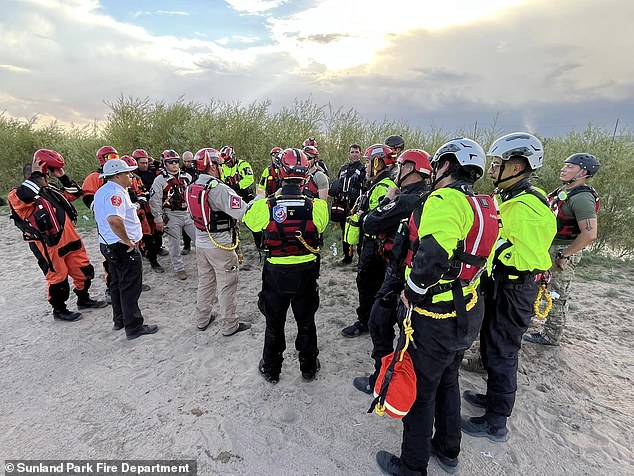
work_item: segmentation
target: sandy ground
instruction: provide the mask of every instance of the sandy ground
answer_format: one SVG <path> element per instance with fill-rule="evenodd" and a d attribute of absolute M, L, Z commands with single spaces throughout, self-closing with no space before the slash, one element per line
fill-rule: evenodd
<path fill-rule="evenodd" d="M 247 249 L 246 262 L 254 265 L 251 271 L 241 271 L 239 316 L 254 323 L 252 330 L 230 338 L 222 337 L 218 322 L 202 333 L 195 328 L 195 255 L 185 257 L 190 280 L 178 282 L 171 271 L 158 276 L 146 264 L 145 282 L 153 288 L 142 295 L 141 306 L 147 322 L 160 325 L 158 334 L 127 342 L 122 332 L 112 331 L 111 308 L 85 312 L 83 319 L 75 323 L 55 322 L 45 298 L 44 281 L 29 250 L 7 216 L 0 217 L 0 280 L 0 355 L 2 370 L 0 395 L 0 459 L 25 458 L 140 459 L 196 458 L 200 474 L 299 475 L 381 475 L 373 457 L 380 448 L 399 453 L 402 423 L 366 412 L 371 399 L 353 388 L 351 379 L 371 370 L 371 338 L 343 339 L 340 329 L 354 320 L 356 293 L 353 268 L 338 268 L 329 252 L 322 262 L 321 306 L 317 316 L 321 369 L 315 382 L 302 382 L 294 345 L 295 327 L 291 316 L 287 328 L 288 348 L 280 382 L 275 387 L 262 379 L 257 370 L 264 334 L 264 319 L 255 306 L 260 285 L 260 266 L 251 245 Z M 509 425 L 512 437 L 505 445 L 464 436 L 459 475 L 599 475 L 634 474 L 632 335 L 634 309 L 633 270 L 600 270 L 601 280 L 579 280 L 574 293 L 574 313 L 562 347 L 545 349 L 526 345 L 521 354 L 517 403 Z M 461 378 L 462 388 L 485 389 L 483 376 L 464 372 Z M 100 264 L 94 232 L 83 236 L 93 263 Z M 93 287 L 96 295 L 103 296 L 104 285 L 101 272 Z M 428 469 L 431 475 L 445 474 L 432 458 Z M 463 415 L 475 415 L 477 410 L 464 403 Z"/>

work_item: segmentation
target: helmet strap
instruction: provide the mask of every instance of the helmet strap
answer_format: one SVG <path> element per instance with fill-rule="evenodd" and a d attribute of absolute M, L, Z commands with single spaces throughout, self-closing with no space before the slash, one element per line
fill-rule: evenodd
<path fill-rule="evenodd" d="M 499 180 L 493 181 L 494 186 L 499 189 L 499 185 L 513 179 L 521 176 L 527 173 L 527 168 L 525 168 L 521 171 L 515 174 L 510 176 L 503 179 L 500 179 L 499 177 L 501 177 L 505 169 L 506 160 L 501 162 L 499 172 L 498 179 Z"/>

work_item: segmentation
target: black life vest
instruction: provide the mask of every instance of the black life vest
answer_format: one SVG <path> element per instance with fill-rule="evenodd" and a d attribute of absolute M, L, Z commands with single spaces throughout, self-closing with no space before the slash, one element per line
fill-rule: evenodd
<path fill-rule="evenodd" d="M 588 192 L 592 194 L 595 202 L 595 210 L 598 214 L 600 207 L 600 199 L 596 191 L 593 187 L 586 185 L 581 185 L 568 191 L 564 189 L 557 189 L 549 194 L 547 198 L 551 209 L 555 215 L 557 220 L 557 233 L 554 239 L 572 241 L 579 235 L 580 231 L 577 221 L 574 216 L 568 216 L 564 214 L 563 206 L 564 202 L 573 196 L 583 192 Z"/>
<path fill-rule="evenodd" d="M 191 184 L 186 190 L 186 198 L 187 208 L 196 228 L 202 231 L 207 231 L 214 233 L 229 231 L 233 229 L 237 222 L 229 215 L 221 211 L 216 211 L 212 210 L 207 199 L 209 191 L 213 186 L 212 183 L 217 179 L 212 179 L 204 185 L 197 183 Z"/>
<path fill-rule="evenodd" d="M 176 176 L 163 172 L 163 176 L 167 179 L 167 184 L 163 191 L 163 206 L 172 210 L 172 211 L 181 210 L 187 210 L 187 204 L 185 198 L 186 190 L 190 182 L 188 178 L 180 173 Z"/>
<path fill-rule="evenodd" d="M 266 200 L 269 207 L 269 222 L 263 233 L 263 244 L 271 257 L 297 256 L 306 255 L 312 253 L 298 238 L 299 235 L 311 248 L 319 248 L 321 241 L 321 237 L 317 230 L 313 221 L 313 200 L 303 195 L 297 196 L 271 196 Z"/>
<path fill-rule="evenodd" d="M 280 187 L 281 189 L 282 181 L 278 169 L 272 164 L 268 165 L 269 174 L 266 179 L 265 190 L 266 196 L 273 195 Z"/>

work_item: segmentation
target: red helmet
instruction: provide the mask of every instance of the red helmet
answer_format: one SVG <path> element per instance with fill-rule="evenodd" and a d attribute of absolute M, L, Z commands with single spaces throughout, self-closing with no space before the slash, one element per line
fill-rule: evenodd
<path fill-rule="evenodd" d="M 392 165 L 395 161 L 395 157 L 391 148 L 383 144 L 375 144 L 366 149 L 363 155 L 371 165 L 370 173 L 370 177 L 373 177 L 377 175 L 377 161 L 381 160 L 385 167 Z"/>
<path fill-rule="evenodd" d="M 283 151 L 283 149 L 279 147 L 273 147 L 270 152 L 270 155 L 273 156 L 277 156 L 279 153 Z"/>
<path fill-rule="evenodd" d="M 319 153 L 318 149 L 314 146 L 304 146 L 303 151 L 309 160 L 313 160 L 318 158 Z"/>
<path fill-rule="evenodd" d="M 111 146 L 103 146 L 97 150 L 96 155 L 98 161 L 101 167 L 103 166 L 107 160 L 119 158 L 119 154 L 115 148 Z"/>
<path fill-rule="evenodd" d="M 168 159 L 179 159 L 180 161 L 180 156 L 176 151 L 172 149 L 167 149 L 169 150 L 164 150 L 161 155 L 162 161 L 164 161 Z"/>
<path fill-rule="evenodd" d="M 125 155 L 120 157 L 120 159 L 124 161 L 128 166 L 138 166 L 136 159 L 128 155 Z"/>
<path fill-rule="evenodd" d="M 303 142 L 303 147 L 311 146 L 317 148 L 318 146 L 318 144 L 314 138 L 310 137 Z"/>
<path fill-rule="evenodd" d="M 57 168 L 63 168 L 65 164 L 65 161 L 62 155 L 57 152 L 53 150 L 45 149 L 40 149 L 35 152 L 33 157 L 34 161 L 38 160 L 42 162 L 42 173 L 46 174 L 48 169 Z"/>
<path fill-rule="evenodd" d="M 397 160 L 397 164 L 402 164 L 408 162 L 413 163 L 417 172 L 430 176 L 431 176 L 432 168 L 430 162 L 430 155 L 426 151 L 418 149 L 408 149 L 401 154 Z"/>
<path fill-rule="evenodd" d="M 149 154 L 143 149 L 136 149 L 132 154 L 132 156 L 133 158 L 138 160 L 140 158 L 150 158 Z"/>
<path fill-rule="evenodd" d="M 295 148 L 287 148 L 281 154 L 279 160 L 279 167 L 280 175 L 283 180 L 294 179 L 305 179 L 308 171 L 308 159 L 302 150 Z"/>
<path fill-rule="evenodd" d="M 223 146 L 220 150 L 220 154 L 224 161 L 230 160 L 231 161 L 235 160 L 235 153 L 234 149 L 230 146 Z"/>
<path fill-rule="evenodd" d="M 216 149 L 212 148 L 203 148 L 198 151 L 194 156 L 195 166 L 198 171 L 202 172 L 206 171 L 208 167 L 211 163 L 215 163 L 219 165 L 222 165 L 224 161 L 220 153 Z"/>

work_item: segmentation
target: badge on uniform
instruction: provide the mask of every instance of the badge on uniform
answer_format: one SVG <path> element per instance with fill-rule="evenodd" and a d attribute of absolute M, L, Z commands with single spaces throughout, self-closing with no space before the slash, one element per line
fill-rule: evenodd
<path fill-rule="evenodd" d="M 111 197 L 111 202 L 113 206 L 118 207 L 122 204 L 122 199 L 120 196 L 114 195 L 112 196 Z"/>
<path fill-rule="evenodd" d="M 242 201 L 240 197 L 235 195 L 231 195 L 230 205 L 232 209 L 240 209 L 241 207 L 241 201 Z"/>
<path fill-rule="evenodd" d="M 558 192 L 558 196 L 557 196 L 560 201 L 564 201 L 566 200 L 568 196 L 565 190 Z"/>
<path fill-rule="evenodd" d="M 279 223 L 283 223 L 287 218 L 287 207 L 282 205 L 277 205 L 273 207 L 273 217 L 275 221 Z"/>
<path fill-rule="evenodd" d="M 396 201 L 392 201 L 392 202 L 378 208 L 378 211 L 379 213 L 387 211 L 391 209 L 396 205 Z"/>

